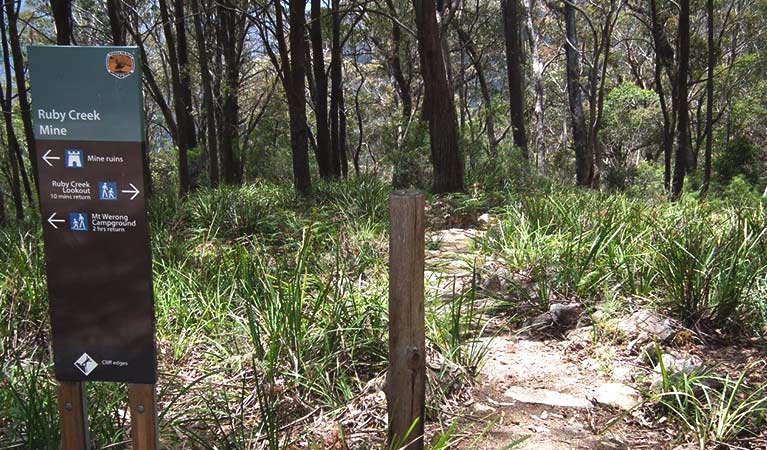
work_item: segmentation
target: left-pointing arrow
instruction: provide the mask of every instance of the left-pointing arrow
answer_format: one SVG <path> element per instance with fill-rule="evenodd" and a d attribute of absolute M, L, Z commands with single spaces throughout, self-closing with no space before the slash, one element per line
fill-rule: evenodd
<path fill-rule="evenodd" d="M 57 213 L 54 212 L 47 220 L 50 225 L 55 229 L 59 229 L 56 223 L 63 223 L 66 221 L 63 219 L 57 219 L 55 218 Z"/>
<path fill-rule="evenodd" d="M 57 160 L 61 159 L 60 157 L 56 156 L 49 156 L 52 151 L 52 149 L 48 149 L 46 153 L 43 155 L 42 159 L 51 167 L 53 167 L 53 164 L 49 161 L 52 160 Z"/>

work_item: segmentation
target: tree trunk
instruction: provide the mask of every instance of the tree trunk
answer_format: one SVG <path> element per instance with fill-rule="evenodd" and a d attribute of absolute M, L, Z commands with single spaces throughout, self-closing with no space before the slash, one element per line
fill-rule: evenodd
<path fill-rule="evenodd" d="M 217 140 L 217 130 L 215 120 L 215 109 L 212 88 L 212 76 L 209 65 L 209 42 L 206 38 L 202 24 L 202 18 L 199 5 L 200 0 L 191 0 L 191 4 L 193 15 L 193 19 L 201 76 L 201 82 L 203 90 L 203 104 L 205 113 L 207 148 L 209 167 L 209 179 L 211 187 L 217 187 L 219 184 L 219 168 Z"/>
<path fill-rule="evenodd" d="M 331 151 L 330 133 L 328 121 L 328 78 L 325 70 L 321 10 L 322 4 L 321 0 L 311 0 L 311 24 L 309 29 L 312 51 L 312 65 L 314 80 L 316 131 L 317 150 L 316 154 L 319 171 L 321 178 L 340 177 L 340 167 L 336 170 Z"/>
<path fill-rule="evenodd" d="M 334 175 L 341 176 L 343 172 L 343 160 L 345 160 L 345 118 L 341 119 L 344 113 L 342 109 L 343 97 L 343 79 L 342 56 L 340 0 L 332 0 L 331 4 L 332 14 L 330 77 L 331 77 L 330 114 L 330 130 L 331 158 Z"/>
<path fill-rule="evenodd" d="M 239 154 L 239 97 L 241 58 L 242 40 L 241 42 L 242 30 L 241 16 L 237 12 L 236 5 L 230 1 L 223 1 L 218 3 L 218 33 L 223 59 L 223 72 L 221 118 L 221 151 L 224 180 L 227 184 L 238 184 L 242 182 L 242 169 Z"/>
<path fill-rule="evenodd" d="M 503 13 L 504 33 L 506 49 L 506 60 L 509 89 L 510 114 L 513 136 L 515 146 L 523 150 L 523 155 L 528 158 L 524 113 L 524 93 L 522 69 L 522 54 L 523 50 L 520 37 L 521 16 L 520 12 L 521 8 L 519 0 L 500 0 Z"/>
<path fill-rule="evenodd" d="M 573 140 L 575 155 L 576 183 L 580 186 L 590 186 L 593 168 L 593 158 L 587 144 L 587 138 L 580 82 L 580 53 L 577 40 L 575 8 L 569 1 L 565 0 L 564 5 L 564 10 L 566 26 L 566 46 L 567 85 L 569 105 L 572 124 Z"/>
<path fill-rule="evenodd" d="M 57 45 L 71 45 L 74 43 L 73 38 L 72 4 L 72 0 L 50 0 L 50 4 L 54 22 L 56 34 L 56 39 Z"/>
<path fill-rule="evenodd" d="M 410 89 L 410 81 L 405 76 L 403 71 L 401 54 L 402 50 L 402 30 L 399 22 L 395 18 L 397 14 L 397 10 L 392 0 L 387 0 L 386 2 L 389 12 L 392 17 L 391 22 L 391 50 L 388 57 L 389 61 L 389 65 L 395 82 L 396 89 L 400 99 L 402 108 L 402 120 L 405 124 L 409 119 L 412 113 L 412 97 Z"/>
<path fill-rule="evenodd" d="M 24 69 L 25 63 L 19 36 L 17 24 L 18 22 L 18 12 L 21 2 L 7 1 L 5 5 L 8 22 L 8 37 L 10 44 L 18 101 L 30 163 L 32 168 L 32 173 L 35 186 L 35 190 L 39 193 L 39 186 L 37 176 L 37 168 L 38 162 L 36 154 L 35 140 L 31 116 L 31 109 L 28 96 L 28 91 Z"/>
<path fill-rule="evenodd" d="M 308 158 L 308 127 L 306 117 L 305 78 L 305 43 L 303 30 L 305 26 L 305 2 L 301 0 L 289 0 L 289 16 L 290 28 L 289 32 L 290 54 L 284 44 L 284 36 L 281 5 L 279 1 L 275 0 L 277 34 L 283 36 L 280 48 L 285 74 L 285 85 L 288 103 L 294 179 L 294 185 L 297 191 L 303 194 L 309 193 L 311 186 Z M 289 59 L 289 54 L 293 56 Z"/>
<path fill-rule="evenodd" d="M 177 130 L 175 138 L 178 152 L 178 170 L 180 194 L 185 195 L 190 189 L 190 179 L 188 163 L 188 151 L 190 144 L 188 137 L 187 125 L 185 111 L 181 89 L 181 77 L 174 33 L 167 3 L 167 0 L 159 0 L 159 6 L 168 52 L 169 62 L 171 73 L 171 88 L 173 95 Z"/>
<path fill-rule="evenodd" d="M 2 103 L 5 128 L 7 139 L 6 145 L 8 158 L 10 169 L 10 175 L 9 179 L 11 194 L 15 209 L 16 217 L 18 221 L 24 220 L 24 212 L 20 178 L 19 163 L 17 159 L 18 143 L 13 128 L 11 111 L 10 110 L 10 97 L 6 95 L 3 89 L 0 89 L 0 103 Z M 4 206 L 0 205 L 3 209 L 1 212 L 4 215 Z"/>
<path fill-rule="evenodd" d="M 193 108 L 191 86 L 191 74 L 189 64 L 189 56 L 185 24 L 186 16 L 184 8 L 184 0 L 176 0 L 175 5 L 175 24 L 178 49 L 177 51 L 180 80 L 179 88 L 181 92 L 182 108 L 181 112 L 185 123 L 184 130 L 189 148 L 197 147 L 197 137 L 195 124 L 193 118 Z"/>
<path fill-rule="evenodd" d="M 23 185 L 24 189 L 29 205 L 32 206 L 34 201 L 29 179 L 17 137 L 13 125 L 12 99 L 13 93 L 12 85 L 11 64 L 9 52 L 4 10 L 0 7 L 0 42 L 2 43 L 3 59 L 3 65 L 5 80 L 5 89 L 2 101 L 2 106 L 5 123 L 8 142 L 9 158 L 9 164 L 11 165 L 12 187 L 12 196 L 17 209 L 16 211 L 18 219 L 20 212 L 18 208 L 21 208 L 22 219 L 23 217 L 23 208 L 20 201 L 16 203 L 16 193 L 13 185 L 19 186 L 18 181 L 14 181 L 17 173 Z"/>
<path fill-rule="evenodd" d="M 545 144 L 544 95 L 543 72 L 544 68 L 539 51 L 539 41 L 533 18 L 536 4 L 536 0 L 529 0 L 527 18 L 527 33 L 529 41 L 533 72 L 533 76 L 535 95 L 535 107 L 534 111 L 535 119 L 535 147 L 538 172 L 545 175 L 546 169 L 546 148 Z"/>
<path fill-rule="evenodd" d="M 463 163 L 458 140 L 457 120 L 452 90 L 448 82 L 448 77 L 441 45 L 440 30 L 438 26 L 436 5 L 434 1 L 413 0 L 415 13 L 421 72 L 424 84 L 424 117 L 429 123 L 431 157 L 433 168 L 433 179 L 432 190 L 436 193 L 459 192 L 464 190 L 463 177 Z"/>
<path fill-rule="evenodd" d="M 689 16 L 689 0 L 681 0 L 679 18 L 679 43 L 678 76 L 677 75 L 679 105 L 678 110 L 678 138 L 672 190 L 672 199 L 676 200 L 680 198 L 683 190 L 684 178 L 687 172 L 688 155 L 690 154 L 689 125 L 688 86 L 689 54 L 690 23 Z"/>
<path fill-rule="evenodd" d="M 107 8 L 113 45 L 118 46 L 125 46 L 127 41 L 127 29 L 125 25 L 125 21 L 122 9 L 123 5 L 121 0 L 107 0 Z"/>
<path fill-rule="evenodd" d="M 494 116 L 492 108 L 492 100 L 481 58 L 474 46 L 469 35 L 460 26 L 456 24 L 456 29 L 462 44 L 468 54 L 476 73 L 480 88 L 480 92 L 482 99 L 485 112 L 486 128 L 486 132 L 488 143 L 488 148 L 491 154 L 495 154 L 496 150 L 497 142 L 495 134 L 495 125 Z"/>
<path fill-rule="evenodd" d="M 716 59 L 714 35 L 714 4 L 713 0 L 707 0 L 706 4 L 707 12 L 707 37 L 708 65 L 707 72 L 708 76 L 706 88 L 706 103 L 707 107 L 706 114 L 706 141 L 703 183 L 701 189 L 703 196 L 707 193 L 709 187 L 711 175 L 711 164 L 713 133 L 713 108 L 714 86 L 714 70 L 716 63 Z"/>
<path fill-rule="evenodd" d="M 674 59 L 673 50 L 667 40 L 663 26 L 660 21 L 657 8 L 657 0 L 651 0 L 650 3 L 652 31 L 655 50 L 654 78 L 655 90 L 658 95 L 663 118 L 663 143 L 664 165 L 664 184 L 666 191 L 670 192 L 671 176 L 671 165 L 673 149 L 673 131 L 671 112 L 669 111 L 666 97 L 663 85 L 662 75 L 664 67 Z"/>

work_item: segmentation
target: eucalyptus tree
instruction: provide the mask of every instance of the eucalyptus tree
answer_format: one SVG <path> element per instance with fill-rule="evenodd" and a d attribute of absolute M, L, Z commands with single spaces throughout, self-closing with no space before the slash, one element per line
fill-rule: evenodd
<path fill-rule="evenodd" d="M 452 87 L 448 78 L 448 63 L 443 44 L 450 20 L 454 11 L 447 7 L 445 2 L 412 0 L 415 13 L 420 64 L 420 69 L 424 85 L 424 98 L 423 115 L 429 125 L 431 156 L 433 171 L 432 190 L 436 193 L 459 192 L 464 190 L 464 170 L 463 161 L 459 145 L 458 126 Z M 436 19 L 439 13 L 441 20 Z"/>

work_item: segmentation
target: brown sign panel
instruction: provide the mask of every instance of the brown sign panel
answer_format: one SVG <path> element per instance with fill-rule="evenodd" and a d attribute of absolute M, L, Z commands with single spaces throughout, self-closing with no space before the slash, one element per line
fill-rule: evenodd
<path fill-rule="evenodd" d="M 30 59 L 40 195 L 56 376 L 58 380 L 81 381 L 109 381 L 151 384 L 157 382 L 151 261 L 145 204 L 143 143 L 130 136 L 144 136 L 140 129 L 129 132 L 119 127 L 121 114 L 128 116 L 123 124 L 141 123 L 140 75 L 134 63 L 134 49 L 92 48 L 32 47 Z M 63 58 L 87 75 L 65 72 L 38 76 L 51 58 Z M 68 97 L 74 90 L 79 96 L 74 100 Z M 62 134 L 50 133 L 53 129 L 64 130 Z"/>

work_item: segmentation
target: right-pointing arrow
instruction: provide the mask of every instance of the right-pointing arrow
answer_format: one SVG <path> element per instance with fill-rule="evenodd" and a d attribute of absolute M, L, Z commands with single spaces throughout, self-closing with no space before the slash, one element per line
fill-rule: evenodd
<path fill-rule="evenodd" d="M 123 190 L 120 192 L 125 193 L 132 194 L 130 200 L 134 200 L 136 197 L 140 192 L 132 183 L 129 183 L 129 184 L 132 189 L 133 190 Z"/>
<path fill-rule="evenodd" d="M 67 222 L 63 219 L 57 219 L 55 218 L 57 213 L 54 212 L 48 219 L 47 221 L 54 229 L 58 229 L 58 227 L 55 223 L 62 223 Z"/>

